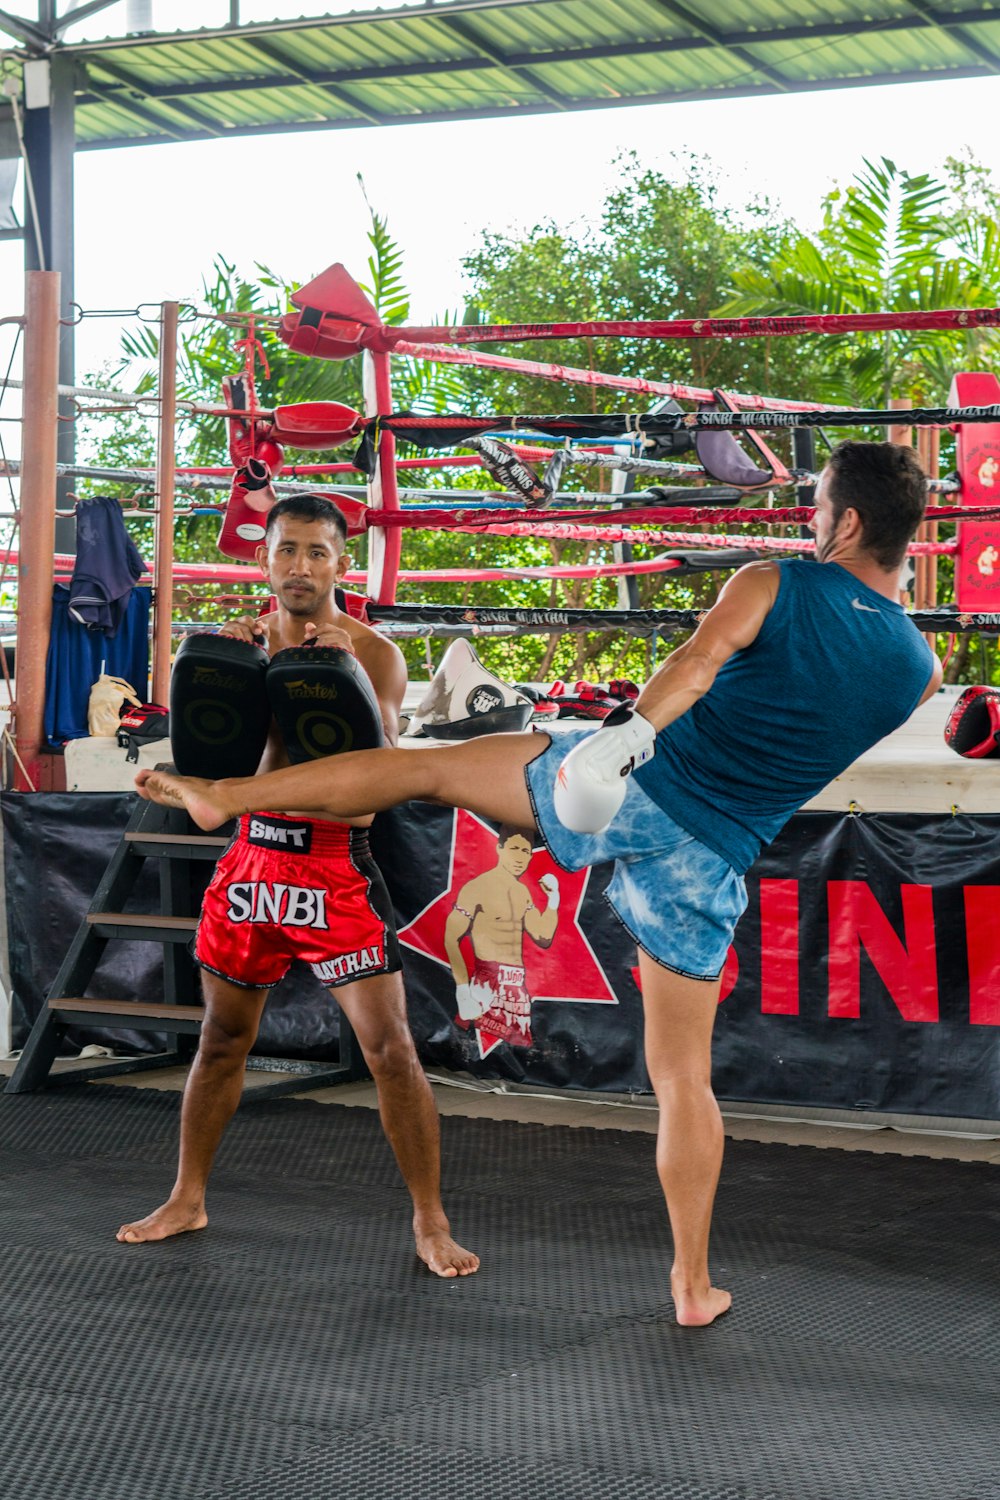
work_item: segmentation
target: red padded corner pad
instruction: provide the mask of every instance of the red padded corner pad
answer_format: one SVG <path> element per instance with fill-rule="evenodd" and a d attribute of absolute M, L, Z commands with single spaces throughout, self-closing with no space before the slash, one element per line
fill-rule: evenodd
<path fill-rule="evenodd" d="M 291 301 L 301 311 L 283 315 L 279 323 L 279 336 L 293 350 L 314 357 L 341 360 L 351 357 L 371 342 L 373 336 L 382 326 L 377 310 L 341 263 L 336 263 L 292 294 Z"/>
<path fill-rule="evenodd" d="M 958 549 L 955 559 L 955 602 L 958 610 L 973 613 L 1000 612 L 1000 520 L 959 522 L 957 530 Z M 1000 424 L 958 423 L 954 429 L 956 436 L 956 465 L 961 484 L 960 505 L 964 507 L 991 506 L 1000 508 Z M 948 398 L 949 407 L 976 407 L 1000 404 L 1000 382 L 992 372 L 964 372 L 954 375 Z"/>
<path fill-rule="evenodd" d="M 342 263 L 334 263 L 291 295 L 292 303 L 301 309 L 312 308 L 346 321 L 354 321 L 364 325 L 378 327 L 381 321 L 377 310 Z"/>
<path fill-rule="evenodd" d="M 337 402 L 327 401 L 314 401 L 276 407 L 270 435 L 275 442 L 297 448 L 324 450 L 340 446 L 356 438 L 362 429 L 364 419 L 355 410 Z"/>

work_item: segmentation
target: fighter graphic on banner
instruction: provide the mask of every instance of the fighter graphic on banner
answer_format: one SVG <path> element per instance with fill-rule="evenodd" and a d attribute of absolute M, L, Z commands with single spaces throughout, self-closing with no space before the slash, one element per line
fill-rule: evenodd
<path fill-rule="evenodd" d="M 527 935 L 540 947 L 550 947 L 557 927 L 560 891 L 557 877 L 551 873 L 543 875 L 539 883 L 546 896 L 546 907 L 539 912 L 521 879 L 532 859 L 532 838 L 525 830 L 502 825 L 497 836 L 497 861 L 494 867 L 462 885 L 445 930 L 445 946 L 456 984 L 459 1026 L 475 1023 L 486 1039 L 498 1038 L 519 1046 L 531 1046 L 530 1021 L 531 997 L 525 983 L 524 940 Z M 461 938 L 469 936 L 475 960 L 471 976 L 461 946 Z"/>
<path fill-rule="evenodd" d="M 447 889 L 399 932 L 400 941 L 451 970 L 456 992 L 456 1026 L 474 1031 L 482 1058 L 503 1042 L 523 1049 L 532 1046 L 531 1008 L 534 1001 L 560 1001 L 617 1004 L 616 997 L 580 925 L 579 915 L 589 871 L 561 872 L 544 849 L 534 850 L 530 833 L 506 824 L 497 832 L 471 813 L 456 811 Z"/>

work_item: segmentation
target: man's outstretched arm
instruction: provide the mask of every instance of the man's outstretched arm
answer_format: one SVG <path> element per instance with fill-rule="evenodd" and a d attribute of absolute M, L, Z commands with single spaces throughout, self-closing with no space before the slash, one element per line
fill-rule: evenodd
<path fill-rule="evenodd" d="M 651 678 L 634 705 L 614 709 L 595 734 L 571 750 L 560 767 L 553 791 L 555 811 L 563 825 L 574 832 L 599 833 L 613 821 L 625 797 L 627 776 L 653 757 L 657 732 L 680 717 L 709 691 L 724 663 L 754 642 L 777 596 L 780 574 L 773 563 L 754 563 L 742 569 L 727 582 L 715 604 L 686 643 L 672 652 L 664 666 Z"/>
<path fill-rule="evenodd" d="M 748 564 L 732 576 L 724 586 L 715 605 L 710 609 L 687 642 L 674 650 L 664 664 L 650 679 L 640 694 L 634 708 L 658 730 L 680 717 L 711 688 L 720 669 L 733 655 L 751 645 L 756 638 L 777 597 L 780 575 L 776 565 L 769 562 Z"/>

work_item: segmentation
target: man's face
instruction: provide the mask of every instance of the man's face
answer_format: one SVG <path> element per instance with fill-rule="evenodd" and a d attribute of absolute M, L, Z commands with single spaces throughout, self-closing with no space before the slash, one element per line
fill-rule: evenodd
<path fill-rule="evenodd" d="M 514 835 L 503 844 L 498 846 L 499 864 L 516 878 L 523 874 L 530 862 L 532 851 L 531 844 L 523 837 L 519 835 Z"/>
<path fill-rule="evenodd" d="M 280 604 L 293 616 L 313 616 L 324 607 L 346 568 L 342 541 L 336 528 L 326 521 L 310 521 L 283 514 L 277 521 L 268 540 L 266 556 L 260 561 L 266 576 Z"/>
<path fill-rule="evenodd" d="M 809 529 L 813 532 L 816 542 L 816 559 L 821 562 L 826 561 L 832 551 L 840 525 L 843 520 L 843 515 L 835 522 L 832 502 L 829 497 L 829 477 L 828 470 L 824 469 L 820 476 L 815 493 L 815 513 L 809 524 Z"/>

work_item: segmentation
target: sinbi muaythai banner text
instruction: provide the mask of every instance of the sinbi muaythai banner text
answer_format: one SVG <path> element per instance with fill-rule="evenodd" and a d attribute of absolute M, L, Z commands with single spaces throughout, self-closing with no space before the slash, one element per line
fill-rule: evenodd
<path fill-rule="evenodd" d="M 748 876 L 749 903 L 727 965 L 715 1034 L 715 1083 L 721 1098 L 1000 1120 L 1000 818 L 802 813 L 794 818 Z M 624 1092 L 649 1090 L 642 1055 L 641 1001 L 635 947 L 602 899 L 611 869 L 566 874 L 537 846 L 520 873 L 498 844 L 496 830 L 476 817 L 414 804 L 379 818 L 376 851 L 397 905 L 412 1021 L 425 1062 L 534 1085 Z M 457 934 L 468 974 L 480 964 L 486 1008 L 480 1020 L 460 1016 L 447 938 Z M 522 886 L 536 915 L 547 908 L 546 875 L 560 882 L 556 929 L 547 947 L 531 936 L 515 889 Z M 475 947 L 490 951 L 491 926 L 505 926 L 504 964 L 479 958 Z"/>

